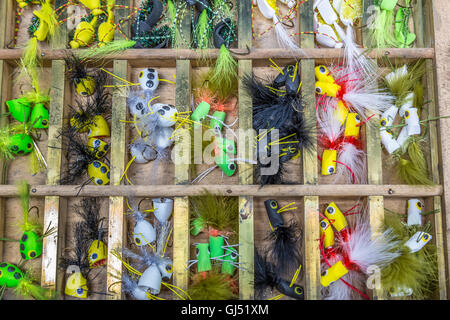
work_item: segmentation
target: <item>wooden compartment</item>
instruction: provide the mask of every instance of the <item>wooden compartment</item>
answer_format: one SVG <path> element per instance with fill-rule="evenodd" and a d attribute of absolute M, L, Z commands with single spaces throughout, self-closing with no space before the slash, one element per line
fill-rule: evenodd
<path fill-rule="evenodd" d="M 126 198 L 132 195 L 145 206 L 150 206 L 150 199 L 156 197 L 174 198 L 173 235 L 168 252 L 174 263 L 173 284 L 185 291 L 189 286 L 189 273 L 186 269 L 186 263 L 192 256 L 192 239 L 189 233 L 190 210 L 189 197 L 201 194 L 205 188 L 216 194 L 239 197 L 239 245 L 240 263 L 246 266 L 245 270 L 239 270 L 239 299 L 254 299 L 253 277 L 254 245 L 259 246 L 268 228 L 263 201 L 272 197 L 284 204 L 294 201 L 297 209 L 289 213 L 303 229 L 303 262 L 301 276 L 296 282 L 305 288 L 305 298 L 311 300 L 321 299 L 320 288 L 320 252 L 318 246 L 320 213 L 328 201 L 337 201 L 346 211 L 358 198 L 365 205 L 367 218 L 374 230 L 382 223 L 385 208 L 405 212 L 407 198 L 418 197 L 424 200 L 427 210 L 443 210 L 427 217 L 432 223 L 433 242 L 438 250 L 439 286 L 435 299 L 447 299 L 446 258 L 444 254 L 443 189 L 441 183 L 439 149 L 440 144 L 436 122 L 430 122 L 427 136 L 429 173 L 436 185 L 430 187 L 405 185 L 393 174 L 381 147 L 378 128 L 367 126 L 361 131 L 367 154 L 367 185 L 332 184 L 331 180 L 320 176 L 320 163 L 317 158 L 321 151 L 316 144 L 311 153 L 302 154 L 302 159 L 290 161 L 288 167 L 293 184 L 260 187 L 254 183 L 252 164 L 240 162 L 235 176 L 222 178 L 219 168 L 195 186 L 189 183 L 194 177 L 188 165 L 173 163 L 157 164 L 153 162 L 142 165 L 132 164 L 128 173 L 134 185 L 117 184 L 131 158 L 127 147 L 137 133 L 123 120 L 132 121 L 126 106 L 126 98 L 116 91 L 112 95 L 110 152 L 108 156 L 111 164 L 111 181 L 109 186 L 86 185 L 79 193 L 79 197 L 96 196 L 101 204 L 101 216 L 106 218 L 108 253 L 107 265 L 92 283 L 93 292 L 105 292 L 110 295 L 92 295 L 90 299 L 125 299 L 119 280 L 124 271 L 121 261 L 111 254 L 112 249 L 124 247 L 134 248 L 129 238 L 134 222 L 126 216 Z M 59 186 L 59 178 L 66 165 L 59 130 L 67 120 L 68 104 L 74 102 L 74 95 L 66 79 L 64 58 L 68 32 L 63 32 L 63 38 L 56 48 L 42 45 L 43 60 L 42 89 L 51 89 L 50 128 L 42 136 L 39 146 L 48 163 L 48 172 L 32 176 L 22 169 L 27 167 L 26 158 L 19 158 L 9 163 L 6 169 L 1 161 L 2 181 L 0 188 L 0 236 L 11 238 L 19 236 L 19 231 L 11 226 L 19 219 L 20 201 L 14 184 L 24 177 L 32 185 L 31 204 L 39 207 L 39 217 L 43 224 L 58 226 L 58 233 L 45 239 L 43 256 L 29 264 L 44 286 L 63 292 L 65 283 L 64 272 L 58 268 L 58 260 L 66 249 L 71 247 L 73 223 L 78 219 L 71 208 L 79 200 L 77 186 Z M 333 64 L 342 56 L 343 50 L 317 48 L 312 35 L 313 23 L 312 19 L 313 1 L 301 3 L 291 32 L 298 34 L 293 38 L 302 50 L 289 51 L 278 48 L 273 38 L 273 30 L 256 39 L 252 38 L 251 1 L 239 1 L 235 3 L 238 14 L 238 40 L 232 54 L 239 63 L 239 76 L 250 73 L 264 77 L 276 74 L 267 58 L 272 58 L 279 66 L 299 62 L 306 117 L 315 118 L 314 67 L 319 64 Z M 107 70 L 134 83 L 141 68 L 156 67 L 164 79 L 172 80 L 176 75 L 176 85 L 163 82 L 157 92 L 160 101 L 176 105 L 179 112 L 190 111 L 193 85 L 196 75 L 208 67 L 194 50 L 181 48 L 177 49 L 132 49 L 105 59 Z M 407 49 L 386 48 L 380 52 L 370 52 L 372 59 L 384 53 L 396 66 L 422 58 L 426 59 L 427 72 L 424 80 L 429 117 L 439 115 L 436 100 L 434 71 L 435 66 L 430 1 L 417 0 L 414 29 L 417 36 L 415 48 Z M 14 38 L 14 13 L 17 2 L 10 0 L 0 3 L 0 24 L 5 30 L 0 36 L 0 57 L 2 114 L 6 111 L 4 101 L 15 97 L 22 89 L 12 81 L 23 50 L 8 46 Z M 236 116 L 227 118 L 227 123 L 239 119 L 233 128 L 252 129 L 252 115 L 251 100 L 239 80 Z M 16 244 L 5 242 L 0 245 L 0 257 L 6 261 L 17 262 Z M 254 33 L 259 34 L 272 25 L 261 15 L 257 8 L 253 8 Z M 26 41 L 26 19 L 25 14 L 19 29 L 18 48 Z M 366 44 L 366 33 L 357 27 L 357 43 Z M 116 20 L 131 13 L 129 8 L 116 9 Z M 141 1 L 116 0 L 116 4 L 135 6 Z M 375 299 L 390 298 L 369 290 L 368 294 Z M 214 62 L 218 55 L 218 50 L 212 48 L 208 53 Z M 166 299 L 178 298 L 166 290 L 161 296 Z M 207 164 L 195 165 L 198 173 L 208 168 Z M 238 150 L 246 143 L 241 139 L 237 139 Z M 182 127 L 180 137 L 190 132 Z M 6 299 L 16 299 L 9 290 Z M 374 1 L 363 1 L 366 9 Z M 360 25 L 365 25 L 368 17 L 364 16 Z M 65 4 L 66 0 L 57 0 L 58 5 Z M 249 154 L 239 154 L 239 158 L 247 158 Z M 122 39 L 120 32 L 116 32 L 116 39 Z M 184 140 L 176 140 L 175 144 L 184 144 Z M 129 30 L 126 24 L 121 31 Z M 385 65 L 385 61 L 380 59 L 380 65 Z M 122 84 L 117 79 L 113 84 Z"/>

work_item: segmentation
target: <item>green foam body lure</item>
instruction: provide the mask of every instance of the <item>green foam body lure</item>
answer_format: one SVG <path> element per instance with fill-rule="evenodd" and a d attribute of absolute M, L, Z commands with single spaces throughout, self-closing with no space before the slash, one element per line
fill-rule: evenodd
<path fill-rule="evenodd" d="M 200 102 L 194 111 L 191 115 L 190 119 L 196 122 L 200 122 L 204 120 L 208 114 L 210 110 L 210 104 L 204 101 Z M 201 124 L 195 123 L 194 122 L 194 127 L 197 127 Z"/>
<path fill-rule="evenodd" d="M 26 260 L 30 260 L 34 259 L 38 257 L 42 254 L 42 249 L 43 245 L 42 238 L 36 233 L 32 231 L 27 231 L 23 233 L 23 234 L 20 240 L 20 253 L 22 258 Z"/>
<path fill-rule="evenodd" d="M 235 173 L 236 169 L 236 165 L 230 158 L 223 150 L 219 150 L 219 154 L 215 156 L 215 161 L 218 167 L 223 171 L 226 176 L 231 176 Z"/>
<path fill-rule="evenodd" d="M 209 244 L 207 243 L 198 243 L 196 246 L 198 263 L 197 268 L 198 266 L 198 272 L 203 272 L 210 271 L 212 267 L 211 265 L 209 248 Z"/>
<path fill-rule="evenodd" d="M 216 137 L 217 144 L 219 149 L 223 151 L 223 152 L 235 154 L 237 153 L 236 145 L 234 140 L 226 139 L 227 138 Z"/>
<path fill-rule="evenodd" d="M 8 288 L 14 288 L 18 286 L 20 282 L 24 277 L 24 274 L 17 266 L 4 262 L 0 264 L 0 286 L 5 286 Z"/>
<path fill-rule="evenodd" d="M 27 99 L 23 98 L 17 98 L 19 99 L 15 99 L 7 101 L 6 102 L 7 107 L 8 105 L 8 109 L 12 117 L 19 122 L 27 122 L 30 116 L 31 110 L 31 105 L 29 101 Z"/>
<path fill-rule="evenodd" d="M 227 274 L 231 276 L 233 276 L 234 273 L 236 268 L 232 263 L 236 263 L 238 258 L 238 254 L 236 249 L 231 247 L 226 249 L 227 250 L 226 254 L 224 258 L 225 261 L 222 263 L 222 267 L 221 272 Z"/>
<path fill-rule="evenodd" d="M 34 123 L 33 128 L 44 129 L 49 127 L 49 112 L 42 103 L 37 103 L 33 108 L 30 118 L 31 123 Z"/>
<path fill-rule="evenodd" d="M 212 116 L 210 123 L 210 128 L 214 130 L 216 134 L 217 133 L 220 133 L 223 127 L 223 123 L 225 122 L 226 113 L 222 111 L 215 111 Z"/>
<path fill-rule="evenodd" d="M 397 11 L 395 21 L 395 37 L 399 44 L 399 47 L 403 48 L 407 48 L 414 42 L 416 38 L 415 34 L 410 32 L 409 27 L 409 20 L 411 13 L 411 9 L 408 7 L 404 8 L 401 8 Z M 407 1 L 405 6 L 409 6 L 409 1 Z"/>
<path fill-rule="evenodd" d="M 210 257 L 211 259 L 223 256 L 224 255 L 224 251 L 223 247 L 224 243 L 224 238 L 220 236 L 215 237 L 213 236 L 209 236 L 209 241 Z"/>
<path fill-rule="evenodd" d="M 25 134 L 15 134 L 10 137 L 9 142 L 9 150 L 15 155 L 22 155 L 29 154 L 33 149 L 33 141 L 31 137 L 29 135 Z"/>

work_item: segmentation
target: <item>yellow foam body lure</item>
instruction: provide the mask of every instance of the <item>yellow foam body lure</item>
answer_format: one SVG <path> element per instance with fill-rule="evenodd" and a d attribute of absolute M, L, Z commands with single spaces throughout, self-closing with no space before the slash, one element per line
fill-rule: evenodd
<path fill-rule="evenodd" d="M 323 65 L 320 65 L 315 67 L 315 75 L 317 80 L 322 82 L 335 83 L 335 81 L 333 77 L 327 67 Z"/>
<path fill-rule="evenodd" d="M 110 42 L 114 40 L 114 36 L 116 24 L 115 26 L 114 21 L 114 14 L 113 7 L 115 4 L 115 0 L 109 0 L 108 3 L 108 18 L 106 22 L 104 22 L 99 26 L 98 31 L 98 37 L 99 41 L 98 46 L 101 47 Z"/>
<path fill-rule="evenodd" d="M 77 81 L 76 86 L 75 88 L 77 93 L 82 96 L 89 96 L 93 94 L 95 89 L 95 81 L 93 77 L 87 76 L 86 78 L 80 79 Z"/>
<path fill-rule="evenodd" d="M 361 121 L 359 115 L 356 113 L 349 113 L 347 117 L 347 119 L 344 133 L 345 137 L 352 137 L 359 138 L 360 129 L 359 125 Z"/>
<path fill-rule="evenodd" d="M 328 248 L 333 246 L 335 243 L 334 232 L 328 219 L 323 219 L 320 223 L 320 234 L 321 238 L 324 237 L 324 248 Z"/>
<path fill-rule="evenodd" d="M 65 287 L 65 294 L 69 296 L 72 296 L 78 298 L 83 298 L 83 299 L 87 298 L 88 291 L 87 282 L 86 278 L 80 273 L 82 272 L 76 272 L 72 274 L 71 274 L 67 279 Z"/>
<path fill-rule="evenodd" d="M 104 242 L 98 240 L 94 240 L 91 244 L 88 251 L 89 259 L 89 267 L 91 268 L 95 268 L 103 266 L 106 262 L 107 256 L 107 247 L 104 243 Z"/>
<path fill-rule="evenodd" d="M 324 150 L 322 156 L 322 175 L 330 175 L 335 173 L 336 171 L 336 165 L 337 151 L 335 150 Z"/>
<path fill-rule="evenodd" d="M 110 180 L 110 170 L 108 166 L 104 163 L 98 160 L 94 161 L 88 165 L 88 174 L 90 178 L 95 185 L 105 185 L 109 184 Z"/>
<path fill-rule="evenodd" d="M 110 130 L 107 122 L 103 116 L 99 115 L 95 115 L 92 119 L 92 123 L 88 125 L 88 136 L 89 138 L 94 137 L 109 137 L 110 135 Z"/>
<path fill-rule="evenodd" d="M 346 219 L 344 215 L 334 202 L 331 202 L 325 211 L 325 215 L 330 221 L 335 229 L 339 232 L 348 226 Z"/>
<path fill-rule="evenodd" d="M 94 39 L 95 32 L 95 28 L 98 19 L 95 15 L 91 22 L 83 21 L 80 22 L 76 27 L 73 40 L 70 43 L 71 48 L 75 49 L 81 47 L 85 47 L 92 43 Z"/>
<path fill-rule="evenodd" d="M 348 273 L 348 269 L 345 267 L 341 261 L 339 261 L 329 268 L 325 274 L 325 275 L 321 276 L 321 282 L 322 286 L 327 287 L 332 283 L 338 280 L 342 277 Z"/>

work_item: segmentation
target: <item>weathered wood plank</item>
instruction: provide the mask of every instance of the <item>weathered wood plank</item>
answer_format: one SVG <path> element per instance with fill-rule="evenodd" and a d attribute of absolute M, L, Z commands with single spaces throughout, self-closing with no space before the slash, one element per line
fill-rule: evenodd
<path fill-rule="evenodd" d="M 448 48 L 450 47 L 450 37 L 448 37 L 448 31 L 450 28 L 450 21 L 448 17 L 450 14 L 450 7 L 447 0 L 436 0 L 432 2 L 432 6 L 428 6 L 428 12 L 430 16 L 430 20 L 429 27 L 434 35 L 435 41 L 431 42 L 435 46 L 436 54 L 435 66 L 441 66 L 433 70 L 436 77 L 436 97 L 439 102 L 438 115 L 450 115 L 450 105 L 448 102 L 450 98 L 450 78 L 448 77 L 450 61 L 450 56 Z M 450 130 L 450 122 L 447 120 L 441 120 L 438 124 L 438 131 L 440 135 L 441 161 L 438 167 L 443 178 L 444 193 L 442 199 L 442 219 L 445 220 L 446 229 L 443 229 L 444 237 L 447 244 L 447 248 L 444 259 L 447 260 L 447 275 L 450 268 L 450 260 L 449 262 L 450 250 L 448 246 L 450 242 L 450 147 L 450 140 L 442 137 L 447 137 Z M 450 290 L 450 288 L 447 284 L 447 290 Z"/>
<path fill-rule="evenodd" d="M 0 102 L 6 101 L 9 89 L 8 86 L 9 80 L 10 69 L 5 61 L 1 60 L 0 63 Z M 0 198 L 0 237 L 4 237 L 5 227 L 5 199 Z M 0 4 L 0 26 L 6 26 L 8 14 L 11 11 L 8 11 L 8 2 L 4 1 Z M 7 161 L 0 157 L 0 184 L 5 184 L 7 175 Z M 6 43 L 6 32 L 0 33 L 0 48 L 4 48 Z M 4 127 L 8 122 L 8 117 L 0 117 L 0 127 Z M 5 114 L 7 110 L 6 104 L 2 103 L 0 109 L 1 114 Z M 3 243 L 0 247 L 0 259 L 4 258 L 3 257 Z"/>
<path fill-rule="evenodd" d="M 317 300 L 321 298 L 320 289 L 320 252 L 317 240 L 319 237 L 319 196 L 308 196 L 304 198 L 304 214 L 305 268 L 304 270 L 306 278 L 306 298 L 310 300 Z M 305 117 L 315 119 L 315 73 L 314 74 L 315 62 L 313 59 L 306 59 L 300 61 L 301 71 L 302 89 L 305 105 Z M 317 139 L 314 137 L 315 145 L 311 152 L 303 152 L 303 181 L 305 185 L 316 185 L 318 181 Z M 300 15 L 300 32 L 308 32 L 313 30 L 313 1 L 308 1 L 301 6 Z M 314 48 L 314 37 L 307 34 L 302 34 L 300 38 L 300 45 L 302 49 L 310 48 Z"/>
<path fill-rule="evenodd" d="M 110 289 L 108 299 L 113 300 L 121 299 L 122 295 L 121 284 L 117 282 L 116 276 L 121 278 L 122 274 L 122 262 L 112 254 L 112 250 L 123 247 L 126 236 L 126 220 L 124 214 L 124 197 L 109 197 L 108 239 L 107 275 L 106 284 L 106 289 Z M 112 106 L 111 131 L 110 173 L 110 185 L 114 185 L 118 183 L 125 167 L 127 154 L 126 133 L 126 125 L 119 120 L 126 119 L 127 113 L 126 98 L 117 91 L 113 91 Z M 114 60 L 113 65 L 113 73 L 123 79 L 127 79 L 129 75 L 128 68 L 128 62 L 124 60 Z M 121 32 L 117 29 L 114 36 L 115 40 L 122 39 L 122 33 L 129 37 L 129 21 L 121 25 Z M 129 13 L 129 8 L 123 8 L 115 9 L 115 20 L 116 24 L 120 19 L 127 17 Z M 130 1 L 124 0 L 116 0 L 116 5 L 128 5 Z M 118 79 L 114 79 L 114 84 L 117 85 L 121 84 Z"/>
<path fill-rule="evenodd" d="M 446 264 L 444 233 L 445 232 L 444 223 L 444 214 L 441 197 L 433 197 L 434 210 L 440 210 L 440 213 L 434 215 L 435 241 L 437 249 L 439 285 L 439 296 L 441 300 L 447 300 L 447 290 L 448 282 L 446 276 L 447 262 Z M 438 184 L 442 181 L 441 176 L 441 171 L 440 152 L 439 152 L 441 140 L 438 134 L 438 123 L 433 121 L 429 125 L 428 129 L 429 137 L 431 166 L 430 169 L 433 181 Z M 427 100 L 432 100 L 428 106 L 428 117 L 435 117 L 439 115 L 439 109 L 437 93 L 436 94 L 437 87 L 435 79 L 437 70 L 435 61 L 431 60 L 426 60 L 426 86 Z M 431 44 L 433 41 L 433 18 L 431 5 L 430 1 L 426 1 L 422 10 L 423 16 L 423 20 L 428 22 L 422 31 L 424 35 L 422 39 L 427 39 L 426 44 Z M 440 100 L 440 104 L 447 104 L 445 100 Z"/>
<path fill-rule="evenodd" d="M 277 48 L 252 48 L 250 53 L 247 55 L 247 48 L 232 49 L 236 54 L 231 53 L 236 60 L 267 60 L 269 56 L 273 59 L 291 59 L 295 57 L 299 59 L 336 59 L 343 56 L 343 49 L 323 48 L 302 48 L 302 50 L 288 50 Z M 110 55 L 105 58 L 105 60 L 153 60 L 157 59 L 174 60 L 199 60 L 203 57 L 199 52 L 189 49 L 129 49 L 118 54 Z M 370 58 L 375 58 L 385 54 L 390 58 L 407 59 L 417 59 L 422 58 L 429 59 L 433 59 L 435 52 L 434 48 L 384 48 L 386 49 L 373 50 L 368 53 Z M 22 49 L 0 49 L 0 55 L 6 61 L 17 60 L 21 57 Z M 43 60 L 49 60 L 62 59 L 69 50 L 52 50 L 46 49 L 41 51 L 44 55 Z M 219 49 L 209 49 L 205 51 L 207 57 L 214 59 L 218 57 L 219 53 Z M 84 49 L 76 49 L 77 52 L 82 52 Z M 313 38 L 309 35 L 305 35 L 308 37 Z"/>
<path fill-rule="evenodd" d="M 174 236 L 173 240 L 174 264 L 174 284 L 185 291 L 188 287 L 189 281 L 189 271 L 185 270 L 187 261 L 189 260 L 190 245 L 189 220 L 189 200 L 187 196 L 175 197 L 174 202 Z M 190 111 L 190 104 L 192 79 L 191 72 L 191 60 L 176 60 L 176 107 L 179 112 Z M 189 164 L 190 156 L 185 158 L 185 161 L 181 160 L 183 155 L 175 152 L 175 184 L 180 185 L 189 184 L 190 175 L 190 166 Z M 174 147 L 186 154 L 190 154 L 191 135 L 192 131 L 186 128 L 180 128 L 177 133 Z M 184 39 L 190 42 L 191 26 L 190 16 L 188 13 L 182 22 L 182 31 Z M 184 49 L 177 48 L 176 52 Z M 174 296 L 175 300 L 178 297 Z"/>
<path fill-rule="evenodd" d="M 58 269 L 59 258 L 61 255 L 65 241 L 65 229 L 67 209 L 67 201 L 57 196 L 45 196 L 44 215 L 44 228 L 51 227 L 57 228 L 57 232 L 43 239 L 43 246 L 41 276 L 41 285 L 52 288 L 61 292 L 64 287 L 64 270 Z M 49 111 L 48 146 L 52 146 L 52 152 L 47 152 L 47 173 L 46 184 L 56 186 L 59 184 L 62 160 L 62 141 L 60 135 L 60 131 L 63 125 L 64 109 L 65 102 L 68 100 L 70 90 L 68 84 L 65 80 L 65 64 L 64 60 L 53 60 L 51 68 L 51 97 Z M 64 48 L 67 41 L 67 25 L 64 23 L 59 26 L 60 32 L 59 43 L 54 43 L 55 48 Z M 57 7 L 67 3 L 67 0 L 57 0 L 54 5 Z M 61 17 L 65 18 L 65 12 Z"/>
<path fill-rule="evenodd" d="M 254 298 L 254 225 L 253 202 L 253 197 L 245 196 L 239 197 L 239 261 L 244 269 L 239 270 L 239 295 L 241 300 L 250 300 Z M 251 15 L 251 1 L 240 1 L 238 9 L 238 45 L 240 49 L 251 48 L 252 44 Z M 240 133 L 244 130 L 252 130 L 247 132 L 253 132 L 252 117 L 252 102 L 251 98 L 242 86 L 242 81 L 239 80 L 238 102 L 239 114 L 239 125 Z M 249 148 L 253 141 L 251 136 L 239 134 L 238 146 L 239 158 L 250 159 L 252 154 L 252 149 Z M 239 184 L 246 185 L 253 184 L 253 165 L 246 163 L 239 163 Z M 238 60 L 239 72 L 239 77 L 241 80 L 243 75 L 252 73 L 252 60 Z"/>
<path fill-rule="evenodd" d="M 382 171 L 382 158 L 381 141 L 378 124 L 380 119 L 378 114 L 371 119 L 371 124 L 365 126 L 366 130 L 367 167 L 368 181 L 369 185 L 381 185 L 383 182 Z M 369 219 L 371 227 L 373 233 L 373 237 L 377 236 L 380 230 L 379 229 L 382 225 L 384 218 L 384 200 L 382 196 L 369 196 L 368 200 L 369 206 Z M 373 4 L 373 0 L 364 0 L 364 13 L 362 21 L 362 25 L 366 24 L 368 19 L 367 8 Z M 374 299 L 384 299 L 383 287 L 378 289 L 374 289 L 373 294 Z M 363 43 L 367 45 L 368 36 L 367 32 L 363 32 Z"/>
<path fill-rule="evenodd" d="M 141 185 L 101 186 L 87 185 L 80 191 L 77 185 L 52 186 L 50 185 L 32 185 L 32 191 L 31 196 L 37 197 L 48 196 L 54 196 L 71 197 L 76 196 L 79 191 L 79 196 L 105 197 L 110 196 L 128 196 L 131 192 L 137 197 L 145 197 L 196 196 L 201 194 L 205 189 L 209 190 L 213 194 L 233 196 L 250 196 L 263 197 L 272 196 L 275 194 L 281 197 L 318 196 L 364 197 L 371 196 L 398 197 L 424 197 L 439 196 L 443 194 L 443 187 L 439 185 L 433 186 L 391 185 L 267 185 L 261 188 L 260 185 L 183 185 L 151 185 L 147 186 Z M 0 185 L 0 197 L 13 197 L 18 196 L 17 188 L 13 185 Z"/>

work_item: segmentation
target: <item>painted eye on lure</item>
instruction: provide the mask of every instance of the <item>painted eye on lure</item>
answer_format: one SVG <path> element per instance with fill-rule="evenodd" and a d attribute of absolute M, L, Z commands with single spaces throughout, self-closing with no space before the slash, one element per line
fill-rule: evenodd
<path fill-rule="evenodd" d="M 328 206 L 325 211 L 325 215 L 330 221 L 337 231 L 341 232 L 340 231 L 347 227 L 347 223 L 346 219 L 344 215 L 334 202 L 331 202 Z"/>
<path fill-rule="evenodd" d="M 90 269 L 100 267 L 104 265 L 105 265 L 107 257 L 107 248 L 105 244 L 101 241 L 97 240 L 94 240 L 91 244 L 88 250 L 89 261 L 89 265 Z"/>
<path fill-rule="evenodd" d="M 315 67 L 315 74 L 316 78 L 319 82 L 334 83 L 335 83 L 334 79 L 326 66 L 322 65 L 320 65 Z"/>

